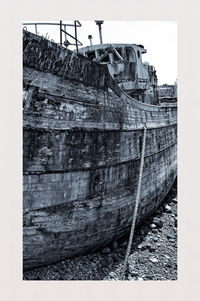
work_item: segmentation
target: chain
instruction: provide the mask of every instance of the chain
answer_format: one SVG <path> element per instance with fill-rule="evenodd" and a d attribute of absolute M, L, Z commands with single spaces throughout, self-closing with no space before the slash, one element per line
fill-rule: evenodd
<path fill-rule="evenodd" d="M 147 130 L 146 126 L 144 126 L 143 139 L 142 150 L 141 155 L 140 168 L 139 173 L 139 177 L 137 189 L 136 199 L 133 217 L 131 228 L 128 245 L 124 262 L 120 277 L 121 280 L 124 280 L 124 275 L 127 269 L 128 260 L 130 253 L 135 227 L 136 220 L 139 203 L 140 197 L 141 186 L 143 170 L 144 162 L 145 147 L 146 141 L 146 130 Z"/>

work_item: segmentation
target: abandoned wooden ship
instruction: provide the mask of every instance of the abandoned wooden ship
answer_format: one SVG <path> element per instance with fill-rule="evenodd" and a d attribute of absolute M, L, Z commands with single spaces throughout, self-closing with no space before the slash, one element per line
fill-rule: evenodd
<path fill-rule="evenodd" d="M 156 72 L 153 66 L 142 62 L 142 54 L 146 51 L 142 45 L 128 44 L 100 44 L 79 49 L 79 53 L 67 49 L 40 36 L 23 30 L 23 83 L 24 93 L 23 126 L 23 167 L 24 171 L 23 188 L 23 265 L 26 269 L 50 263 L 80 254 L 93 251 L 123 236 L 130 230 L 137 188 L 144 124 L 147 128 L 141 196 L 137 218 L 138 224 L 158 207 L 172 186 L 177 173 L 177 109 L 176 105 L 160 106 L 158 102 Z"/>

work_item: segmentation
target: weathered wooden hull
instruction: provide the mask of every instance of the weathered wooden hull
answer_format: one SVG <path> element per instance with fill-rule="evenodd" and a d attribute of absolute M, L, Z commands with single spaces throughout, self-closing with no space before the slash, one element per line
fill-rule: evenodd
<path fill-rule="evenodd" d="M 29 33 L 24 33 L 24 86 L 27 91 L 24 106 L 24 134 L 23 138 L 24 160 L 24 188 L 23 199 L 24 203 L 23 228 L 23 261 L 25 269 L 45 264 L 94 250 L 126 234 L 130 227 L 134 206 L 140 161 L 143 127 L 145 123 L 147 127 L 147 133 L 141 197 L 137 220 L 138 223 L 158 207 L 170 189 L 176 176 L 176 141 L 177 137 L 176 118 L 176 106 L 166 108 L 142 104 L 132 99 L 120 90 L 105 68 L 81 56 L 75 56 L 69 51 L 60 48 L 50 42 Z"/>

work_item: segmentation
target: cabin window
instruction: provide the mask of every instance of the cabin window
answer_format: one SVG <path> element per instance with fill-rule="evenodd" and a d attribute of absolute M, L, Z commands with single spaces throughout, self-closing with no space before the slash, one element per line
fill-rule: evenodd
<path fill-rule="evenodd" d="M 117 52 L 121 55 L 119 56 L 122 56 L 122 49 L 120 48 L 116 48 Z"/>
<path fill-rule="evenodd" d="M 88 58 L 92 59 L 96 58 L 95 53 L 95 51 L 90 51 L 92 52 L 87 52 Z"/>
<path fill-rule="evenodd" d="M 103 63 L 109 63 L 110 62 L 109 55 L 107 55 L 100 61 Z"/>
<path fill-rule="evenodd" d="M 139 50 L 137 51 L 138 57 L 139 58 L 140 58 L 140 54 Z"/>
<path fill-rule="evenodd" d="M 136 61 L 134 50 L 133 48 L 128 47 L 125 49 L 126 51 L 127 60 L 130 62 L 132 62 Z"/>
<path fill-rule="evenodd" d="M 119 57 L 113 52 L 113 57 L 114 61 L 120 61 Z"/>
<path fill-rule="evenodd" d="M 105 50 L 99 49 L 101 50 L 97 50 L 99 56 L 103 55 L 104 53 L 105 55 Z"/>
<path fill-rule="evenodd" d="M 113 53 L 113 57 L 114 61 L 120 61 L 120 59 L 114 51 Z M 119 54 L 122 58 L 122 52 L 121 48 L 116 48 L 116 50 Z"/>
<path fill-rule="evenodd" d="M 130 53 L 130 49 L 129 48 L 125 48 L 126 55 L 128 62 L 130 59 L 129 55 Z"/>

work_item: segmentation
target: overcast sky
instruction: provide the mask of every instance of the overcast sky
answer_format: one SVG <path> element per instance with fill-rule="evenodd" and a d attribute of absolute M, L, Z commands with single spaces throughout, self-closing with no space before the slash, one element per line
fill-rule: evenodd
<path fill-rule="evenodd" d="M 142 44 L 148 52 L 142 56 L 143 62 L 147 61 L 157 69 L 158 84 L 173 84 L 177 78 L 177 23 L 172 21 L 107 21 L 105 20 L 102 26 L 103 43 L 129 43 Z M 80 21 L 83 26 L 77 28 L 78 38 L 83 44 L 83 46 L 89 46 L 90 44 L 88 39 L 88 35 L 92 35 L 93 39 L 93 44 L 99 44 L 99 34 L 98 27 L 94 21 Z M 39 34 L 45 36 L 47 32 L 50 39 L 54 39 L 56 43 L 59 42 L 59 27 L 39 25 L 38 28 Z M 67 31 L 74 36 L 74 27 L 67 27 Z M 34 32 L 34 26 L 27 26 L 27 30 Z M 63 23 L 73 24 L 73 21 L 63 21 Z M 54 21 L 36 21 L 39 22 L 56 22 Z M 74 50 L 73 45 L 69 49 Z M 35 22 L 33 20 L 24 22 Z M 68 38 L 71 43 L 73 41 Z"/>

